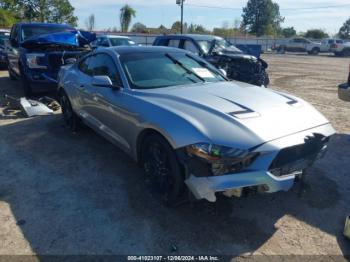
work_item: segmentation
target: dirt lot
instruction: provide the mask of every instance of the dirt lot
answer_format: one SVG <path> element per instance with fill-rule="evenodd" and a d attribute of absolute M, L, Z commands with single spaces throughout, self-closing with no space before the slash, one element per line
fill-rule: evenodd
<path fill-rule="evenodd" d="M 204 202 L 172 209 L 164 208 L 148 193 L 144 185 L 142 173 L 132 161 L 116 148 L 87 128 L 74 135 L 64 128 L 59 114 L 53 116 L 25 119 L 20 115 L 12 114 L 2 105 L 0 119 L 0 254 L 174 254 L 216 254 L 239 255 L 243 254 L 286 255 L 350 255 L 350 242 L 341 237 L 346 215 L 350 215 L 350 104 L 337 100 L 336 85 L 346 79 L 349 59 L 322 56 L 316 57 L 300 55 L 264 55 L 270 66 L 272 88 L 286 91 L 308 100 L 327 116 L 339 133 L 332 139 L 327 156 L 311 169 L 304 189 L 270 195 L 255 195 L 241 199 L 221 199 L 214 204 Z M 0 72 L 0 95 L 7 93 L 21 96 L 20 83 L 9 81 L 6 72 Z M 171 245 L 176 245 L 177 251 L 171 252 Z"/>

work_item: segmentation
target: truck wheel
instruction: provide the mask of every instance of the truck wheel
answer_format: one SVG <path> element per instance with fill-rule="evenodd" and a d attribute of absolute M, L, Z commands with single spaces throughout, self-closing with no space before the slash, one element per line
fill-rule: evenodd
<path fill-rule="evenodd" d="M 15 80 L 17 79 L 10 67 L 8 64 L 8 73 L 10 80 L 14 81 Z"/>
<path fill-rule="evenodd" d="M 30 84 L 27 78 L 22 74 L 21 75 L 21 81 L 23 90 L 26 97 L 30 97 L 32 94 L 32 89 Z"/>
<path fill-rule="evenodd" d="M 72 132 L 76 132 L 78 128 L 80 123 L 80 119 L 79 118 L 75 113 L 72 108 L 70 101 L 65 91 L 61 90 L 59 94 L 59 99 L 61 107 L 62 112 L 62 116 L 64 121 L 66 125 Z"/>
<path fill-rule="evenodd" d="M 318 48 L 313 48 L 311 51 L 311 55 L 318 55 L 320 51 L 320 49 Z"/>
<path fill-rule="evenodd" d="M 267 87 L 270 83 L 270 81 L 268 73 L 265 71 L 263 72 L 265 80 L 264 81 L 264 85 L 267 89 Z"/>
<path fill-rule="evenodd" d="M 152 134 L 144 139 L 141 151 L 141 163 L 145 173 L 148 182 L 150 183 L 151 191 L 155 196 L 160 198 L 163 203 L 167 206 L 175 206 L 179 201 L 180 196 L 183 191 L 184 183 L 184 179 L 181 173 L 181 169 L 180 167 L 174 151 L 167 141 L 161 136 L 156 134 Z"/>
<path fill-rule="evenodd" d="M 350 49 L 344 49 L 342 53 L 343 56 L 350 56 Z"/>

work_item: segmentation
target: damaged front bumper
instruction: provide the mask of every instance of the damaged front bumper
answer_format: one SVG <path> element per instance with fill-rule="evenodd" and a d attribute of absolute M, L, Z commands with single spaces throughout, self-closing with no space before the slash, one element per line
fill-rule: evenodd
<path fill-rule="evenodd" d="M 260 191 L 268 193 L 272 193 L 280 191 L 288 191 L 293 187 L 296 177 L 300 176 L 303 170 L 311 165 L 314 160 L 323 156 L 326 146 L 319 150 L 312 160 L 308 159 L 299 159 L 294 164 L 294 169 L 289 166 L 290 173 L 284 173 L 279 176 L 272 172 L 271 167 L 275 163 L 277 158 L 283 150 L 288 150 L 301 145 L 306 144 L 310 137 L 316 137 L 319 135 L 328 139 L 336 132 L 329 123 L 312 129 L 266 143 L 253 150 L 259 152 L 260 156 L 247 168 L 238 173 L 217 176 L 197 177 L 192 174 L 189 175 L 185 182 L 189 189 L 197 199 L 205 199 L 211 202 L 216 202 L 216 192 L 221 192 L 229 196 L 239 196 L 244 188 L 255 187 Z M 293 156 L 289 156 L 294 162 Z"/>

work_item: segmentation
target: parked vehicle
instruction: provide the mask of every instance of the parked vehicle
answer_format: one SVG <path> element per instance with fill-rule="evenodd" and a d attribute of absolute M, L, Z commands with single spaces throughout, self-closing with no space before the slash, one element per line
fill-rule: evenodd
<path fill-rule="evenodd" d="M 321 43 L 316 43 L 304 38 L 294 38 L 290 39 L 287 39 L 285 43 L 275 47 L 275 48 L 279 53 L 292 52 L 306 52 L 311 55 L 318 55 L 321 51 Z"/>
<path fill-rule="evenodd" d="M 350 56 L 350 42 L 343 42 L 341 43 L 336 43 L 332 44 L 331 48 L 331 52 L 332 52 L 337 56 Z"/>
<path fill-rule="evenodd" d="M 0 29 L 0 38 L 4 37 L 7 38 L 9 37 L 10 33 L 10 31 L 6 29 Z"/>
<path fill-rule="evenodd" d="M 324 153 L 330 136 L 335 132 L 328 120 L 307 102 L 291 95 L 239 82 L 228 81 L 222 73 L 206 61 L 190 52 L 174 48 L 158 47 L 118 47 L 98 49 L 79 59 L 75 64 L 62 67 L 59 76 L 59 91 L 64 120 L 71 129 L 75 130 L 80 120 L 88 125 L 121 148 L 142 166 L 146 175 L 145 180 L 150 181 L 150 189 L 167 204 L 173 205 L 182 197 L 187 186 L 196 198 L 216 202 L 216 192 L 224 192 L 226 196 L 238 196 L 244 190 L 253 190 L 270 193 L 289 190 L 295 182 L 312 163 Z"/>
<path fill-rule="evenodd" d="M 344 41 L 340 39 L 335 39 L 330 38 L 322 40 L 321 45 L 320 52 L 331 52 L 331 48 L 333 44 L 343 44 L 344 42 Z"/>
<path fill-rule="evenodd" d="M 350 102 L 350 64 L 349 67 L 349 71 L 348 78 L 347 82 L 342 84 L 338 86 L 338 95 L 340 99 L 345 101 Z"/>
<path fill-rule="evenodd" d="M 9 40 L 5 37 L 0 37 L 0 69 L 5 68 L 7 68 L 7 55 L 5 49 L 5 41 Z"/>
<path fill-rule="evenodd" d="M 9 45 L 6 49 L 8 60 L 8 70 L 11 79 L 20 79 L 26 96 L 30 96 L 32 92 L 49 91 L 53 91 L 57 89 L 57 75 L 61 66 L 71 59 L 79 57 L 83 51 L 87 50 L 86 44 L 96 39 L 95 35 L 85 32 L 80 32 L 69 26 L 61 24 L 39 23 L 17 23 L 12 28 L 10 36 Z"/>
<path fill-rule="evenodd" d="M 200 56 L 218 68 L 226 71 L 228 79 L 240 81 L 260 86 L 267 86 L 269 83 L 269 77 L 266 71 L 268 64 L 263 59 L 245 54 L 239 49 L 228 42 L 223 38 L 209 35 L 196 35 L 189 34 L 185 35 L 170 35 L 158 36 L 155 40 L 153 46 L 166 46 L 184 49 Z"/>
<path fill-rule="evenodd" d="M 113 35 L 98 35 L 96 40 L 93 42 L 91 44 L 92 47 L 104 47 L 123 46 L 134 46 L 137 44 L 129 38 L 129 37 Z"/>

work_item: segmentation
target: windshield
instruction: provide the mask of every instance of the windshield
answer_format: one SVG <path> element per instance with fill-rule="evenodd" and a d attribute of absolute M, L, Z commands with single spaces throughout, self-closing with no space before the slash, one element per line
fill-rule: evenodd
<path fill-rule="evenodd" d="M 156 53 L 128 54 L 122 55 L 120 59 L 130 85 L 134 89 L 148 89 L 182 85 L 207 82 L 211 82 L 226 81 L 219 73 L 204 62 L 201 62 L 183 53 L 171 53 L 167 54 L 161 53 Z"/>
<path fill-rule="evenodd" d="M 122 38 L 109 38 L 110 42 L 112 46 L 130 46 L 135 45 L 135 42 L 131 41 L 130 39 Z"/>
<path fill-rule="evenodd" d="M 32 25 L 28 26 L 24 26 L 22 29 L 21 35 L 22 41 L 25 41 L 32 37 L 42 35 L 56 33 L 60 32 L 69 31 L 73 30 L 73 28 L 61 26 L 52 26 L 54 25 L 46 26 L 35 26 Z"/>
<path fill-rule="evenodd" d="M 210 51 L 217 50 L 225 50 L 230 52 L 241 53 L 242 53 L 242 51 L 229 43 L 229 42 L 224 39 L 217 39 L 213 40 L 201 40 L 197 41 L 197 42 L 204 54 L 208 54 Z"/>

